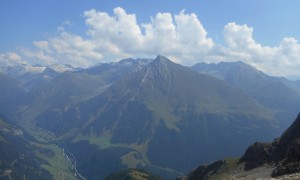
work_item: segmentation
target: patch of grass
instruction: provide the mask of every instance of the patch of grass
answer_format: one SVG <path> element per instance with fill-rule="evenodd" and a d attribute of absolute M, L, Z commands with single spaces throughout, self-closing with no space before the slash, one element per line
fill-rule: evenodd
<path fill-rule="evenodd" d="M 210 178 L 214 180 L 217 180 L 230 179 L 230 173 L 228 172 L 233 172 L 237 167 L 238 166 L 239 158 L 225 158 L 225 163 L 222 167 L 220 171 L 215 174 L 211 177 Z"/>
<path fill-rule="evenodd" d="M 45 164 L 41 165 L 42 167 L 51 173 L 54 179 L 63 179 L 63 177 L 67 179 L 76 179 L 76 177 L 74 175 L 71 164 L 65 156 L 64 157 L 63 151 L 61 148 L 54 144 L 47 145 L 43 144 L 37 144 L 35 143 L 34 145 L 41 148 L 52 151 L 53 153 L 51 156 L 44 153 L 38 152 L 36 153 L 38 157 L 39 157 L 47 161 L 50 164 Z"/>
<path fill-rule="evenodd" d="M 137 168 L 138 166 L 139 165 L 144 166 L 146 165 L 142 158 L 143 157 L 139 157 L 141 156 L 136 152 L 135 152 L 132 151 L 127 154 L 121 157 L 122 161 L 122 163 L 127 165 L 127 167 L 132 168 Z"/>
<path fill-rule="evenodd" d="M 178 119 L 175 115 L 171 113 L 172 111 L 168 105 L 164 103 L 160 103 L 160 101 L 154 101 L 148 100 L 146 104 L 148 107 L 148 108 L 154 112 L 156 112 L 156 119 L 160 119 L 164 120 L 165 123 L 167 128 L 171 130 L 175 130 L 178 132 L 179 132 L 179 128 L 176 125 L 176 124 L 179 120 Z M 156 123 L 159 124 L 159 122 Z"/>
<path fill-rule="evenodd" d="M 38 127 L 29 123 L 23 122 L 24 123 L 20 123 L 20 126 L 24 128 L 26 131 L 27 132 L 37 140 L 37 141 L 45 143 L 50 142 L 55 140 L 55 135 L 44 129 Z"/>
<path fill-rule="evenodd" d="M 105 178 L 105 180 L 116 180 L 114 179 L 123 180 L 161 180 L 161 178 L 152 174 L 141 169 L 126 169 L 128 170 L 124 170 L 117 172 L 116 172 Z"/>
<path fill-rule="evenodd" d="M 231 169 L 236 167 L 240 159 L 238 158 L 225 158 L 226 166 L 228 169 Z"/>
<path fill-rule="evenodd" d="M 23 123 L 21 124 L 20 124 L 29 134 L 37 140 L 37 142 L 31 142 L 31 145 L 33 145 L 37 147 L 36 154 L 38 157 L 46 161 L 47 162 L 46 164 L 42 164 L 41 167 L 45 169 L 52 175 L 54 179 L 76 179 L 76 178 L 72 169 L 72 166 L 70 161 L 65 157 L 63 153 L 63 149 L 54 144 L 50 143 L 55 140 L 55 135 L 48 131 L 33 125 L 29 123 Z"/>
<path fill-rule="evenodd" d="M 99 149 L 104 149 L 112 147 L 116 147 L 116 145 L 112 144 L 111 145 L 110 139 L 111 141 L 111 136 L 112 136 L 110 132 L 109 131 L 105 131 L 101 136 L 97 136 L 96 134 L 90 134 L 89 136 L 85 136 L 80 134 L 75 137 L 76 138 L 71 141 L 75 143 L 77 142 L 85 140 L 89 141 L 90 144 L 98 145 Z"/>
<path fill-rule="evenodd" d="M 149 175 L 143 172 L 133 171 L 128 174 L 130 175 L 132 179 L 137 180 L 148 180 L 148 177 Z"/>

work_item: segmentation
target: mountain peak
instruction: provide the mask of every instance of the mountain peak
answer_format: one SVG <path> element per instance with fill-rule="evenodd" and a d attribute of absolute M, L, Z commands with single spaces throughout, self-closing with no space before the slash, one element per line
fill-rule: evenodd
<path fill-rule="evenodd" d="M 174 67 L 173 67 L 175 63 L 172 62 L 172 61 L 165 57 L 160 55 L 158 55 L 149 65 L 145 67 L 145 72 L 147 77 L 148 76 L 152 77 L 155 79 L 159 78 L 164 79 L 169 79 L 171 76 L 172 70 L 173 72 Z"/>
<path fill-rule="evenodd" d="M 167 68 L 169 64 L 173 64 L 173 62 L 166 57 L 161 55 L 159 55 L 149 64 L 153 64 L 151 65 L 156 67 L 160 66 L 166 68 Z"/>
<path fill-rule="evenodd" d="M 157 55 L 157 58 L 156 56 L 155 61 L 161 61 L 159 62 L 167 61 L 171 61 L 166 57 L 161 55 Z"/>

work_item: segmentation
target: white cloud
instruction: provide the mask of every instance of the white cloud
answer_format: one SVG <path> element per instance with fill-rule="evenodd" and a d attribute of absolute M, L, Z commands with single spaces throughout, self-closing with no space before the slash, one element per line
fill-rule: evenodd
<path fill-rule="evenodd" d="M 143 52 L 147 52 L 149 54 L 162 54 L 171 57 L 181 63 L 188 64 L 192 64 L 197 62 L 200 58 L 205 56 L 209 56 L 209 53 L 213 50 L 214 46 L 213 40 L 211 38 L 207 38 L 207 33 L 199 20 L 195 14 L 185 14 L 183 10 L 179 14 L 172 17 L 172 15 L 168 13 L 158 13 L 154 18 L 152 17 L 150 23 L 141 25 L 144 29 L 145 33 L 143 37 L 144 41 L 142 45 L 144 48 Z"/>
<path fill-rule="evenodd" d="M 35 50 L 29 49 L 22 49 L 22 53 L 28 58 L 36 63 L 41 64 L 70 64 L 76 66 L 87 67 L 95 63 L 95 61 L 101 59 L 102 55 L 95 50 L 96 47 L 94 43 L 89 40 L 85 40 L 80 36 L 65 32 L 66 31 L 60 31 L 59 36 L 50 38 L 48 41 L 36 41 L 33 43 L 35 47 Z"/>
<path fill-rule="evenodd" d="M 191 65 L 200 61 L 213 62 L 242 60 L 268 73 L 292 77 L 300 77 L 298 70 L 300 67 L 300 45 L 296 39 L 292 38 L 284 38 L 281 43 L 277 46 L 272 47 L 263 45 L 255 41 L 253 34 L 254 28 L 244 25 L 239 25 L 233 22 L 227 24 L 224 28 L 224 45 L 216 44 L 210 37 L 195 13 L 187 14 L 184 10 L 175 15 L 168 13 L 158 13 L 147 22 L 142 24 L 138 24 L 136 15 L 127 13 L 124 9 L 119 7 L 114 9 L 112 15 L 92 9 L 84 12 L 83 16 L 87 27 L 86 35 L 82 36 L 68 32 L 63 27 L 59 27 L 57 36 L 51 37 L 46 40 L 33 42 L 35 48 L 22 50 L 23 56 L 30 62 L 45 64 L 51 64 L 55 63 L 86 67 L 101 62 L 115 61 L 123 58 L 134 57 L 153 57 L 158 54 L 164 55 L 177 62 L 186 65 Z M 65 25 L 71 24 L 68 20 Z"/>
<path fill-rule="evenodd" d="M 27 62 L 23 60 L 21 56 L 14 52 L 6 52 L 8 53 L 6 53 L 1 54 L 0 52 L 0 64 L 6 66 L 12 66 L 20 64 L 27 64 Z"/>
<path fill-rule="evenodd" d="M 85 67 L 91 65 L 95 60 L 103 58 L 102 57 L 102 55 L 95 50 L 96 46 L 94 43 L 89 40 L 85 40 L 80 36 L 65 32 L 61 32 L 59 36 L 51 39 L 49 40 L 50 46 L 51 49 L 56 52 L 55 57 L 59 62 L 60 63 L 67 64 L 71 64 L 77 66 L 83 66 Z"/>
<path fill-rule="evenodd" d="M 28 59 L 29 59 L 28 61 L 33 64 L 52 64 L 56 63 L 56 62 L 52 55 L 48 54 L 47 51 L 39 48 L 35 51 L 25 48 L 24 48 L 21 50 L 23 55 Z"/>
<path fill-rule="evenodd" d="M 264 71 L 273 75 L 281 76 L 296 77 L 300 77 L 298 70 L 296 70 L 300 68 L 300 45 L 296 39 L 292 38 L 284 38 L 279 45 L 274 47 L 264 46 L 256 42 L 253 38 L 253 28 L 249 27 L 246 25 L 238 25 L 235 23 L 228 23 L 224 29 L 224 40 L 227 48 L 226 52 L 229 59 L 237 59 L 245 61 L 247 63 L 259 68 Z"/>
<path fill-rule="evenodd" d="M 85 11 L 84 15 L 86 18 L 86 23 L 89 28 L 87 33 L 90 37 L 90 41 L 96 46 L 96 51 L 100 52 L 104 57 L 110 57 L 114 59 L 126 56 L 130 56 L 140 49 L 141 41 L 141 31 L 139 26 L 136 21 L 136 18 L 134 14 L 128 14 L 121 8 L 114 8 L 114 16 L 110 16 L 104 12 L 98 12 L 95 10 Z"/>
<path fill-rule="evenodd" d="M 135 14 L 129 14 L 123 9 L 118 7 L 113 10 L 113 15 L 111 16 L 105 12 L 99 12 L 93 9 L 84 12 L 85 22 L 87 26 L 87 38 L 65 31 L 64 28 L 59 28 L 59 35 L 55 37 L 51 37 L 46 41 L 34 41 L 35 50 L 23 50 L 24 55 L 32 59 L 36 59 L 39 63 L 43 62 L 47 64 L 52 63 L 65 63 L 77 66 L 87 66 L 92 65 L 98 62 L 111 61 L 115 61 L 125 57 L 153 56 L 160 54 L 167 56 L 178 62 L 184 60 L 185 64 L 192 64 L 197 62 L 199 58 L 209 54 L 214 46 L 213 40 L 207 37 L 207 33 L 199 20 L 195 14 L 187 14 L 183 11 L 173 17 L 170 13 L 158 13 L 153 17 L 151 17 L 149 23 L 139 24 L 137 22 Z"/>

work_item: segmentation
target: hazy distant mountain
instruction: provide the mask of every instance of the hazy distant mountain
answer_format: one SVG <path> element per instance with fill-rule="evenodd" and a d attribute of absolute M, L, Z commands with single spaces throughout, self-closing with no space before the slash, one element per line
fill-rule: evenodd
<path fill-rule="evenodd" d="M 226 156 L 240 155 L 246 146 L 257 140 L 269 140 L 277 134 L 277 127 L 271 113 L 237 88 L 217 79 L 194 72 L 188 68 L 174 63 L 163 56 L 159 56 L 148 65 L 135 73 L 131 73 L 106 88 L 103 93 L 88 100 L 67 107 L 57 113 L 55 109 L 36 119 L 40 126 L 62 135 L 61 141 L 73 152 L 78 161 L 78 169 L 89 179 L 101 178 L 118 169 L 141 167 L 158 172 L 166 177 L 170 174 L 177 175 L 190 169 L 201 162 L 208 162 Z M 87 159 L 86 153 L 93 155 Z M 201 155 L 195 158 L 195 154 Z M 86 170 L 86 166 L 91 167 Z"/>
<path fill-rule="evenodd" d="M 290 81 L 284 78 L 278 77 L 269 76 L 262 72 L 249 65 L 239 61 L 240 62 L 223 62 L 216 64 L 199 63 L 191 67 L 194 71 L 195 70 L 200 73 L 207 74 L 225 81 L 242 89 L 246 93 L 265 106 L 273 110 L 276 115 L 277 119 L 281 120 L 280 123 L 280 127 L 283 128 L 282 130 L 286 129 L 291 123 L 290 119 L 292 119 L 298 113 L 300 105 L 300 89 L 296 81 Z"/>
<path fill-rule="evenodd" d="M 261 179 L 282 176 L 281 179 L 299 179 L 300 175 L 295 173 L 299 173 L 300 169 L 300 144 L 299 142 L 300 138 L 300 134 L 299 130 L 300 126 L 300 113 L 297 118 L 291 126 L 284 132 L 280 138 L 276 139 L 271 143 L 256 143 L 252 145 L 248 148 L 243 156 L 239 159 L 226 159 L 221 161 L 217 161 L 208 165 L 204 165 L 200 166 L 189 174 L 187 179 L 191 180 L 206 179 Z"/>
<path fill-rule="evenodd" d="M 134 72 L 141 69 L 142 68 L 146 65 L 150 63 L 153 59 L 137 59 L 127 58 L 129 59 L 125 59 L 118 61 L 120 62 L 104 63 L 91 67 L 87 69 L 81 70 L 84 72 L 86 72 L 90 74 L 106 74 L 115 73 L 115 76 L 125 76 L 123 75 L 132 72 Z"/>
<path fill-rule="evenodd" d="M 5 75 L 0 73 L 0 114 L 3 114 L 8 117 L 13 115 L 17 109 L 21 102 L 20 102 L 22 97 L 24 93 L 19 82 L 16 80 Z"/>
<path fill-rule="evenodd" d="M 5 75 L 0 73 L 0 91 L 1 97 L 0 99 L 10 98 L 16 95 L 16 94 L 20 93 L 21 89 L 21 87 L 18 81 Z"/>
<path fill-rule="evenodd" d="M 27 90 L 31 90 L 42 85 L 47 83 L 60 74 L 67 71 L 73 71 L 80 70 L 77 68 L 73 68 L 72 66 L 68 65 L 53 65 L 47 66 L 35 65 L 33 66 L 25 64 L 20 64 L 22 65 L 10 66 L 1 66 L 0 64 L 0 72 L 6 75 L 19 81 L 23 87 L 23 88 Z"/>
<path fill-rule="evenodd" d="M 124 59 L 119 62 L 115 63 L 102 64 L 93 67 L 72 72 L 73 71 L 67 71 L 58 76 L 54 79 L 39 89 L 37 93 L 46 94 L 50 97 L 82 97 L 87 98 L 92 97 L 102 92 L 106 88 L 114 82 L 118 80 L 127 74 L 132 73 L 140 69 L 151 61 L 147 59 Z"/>
<path fill-rule="evenodd" d="M 50 119 L 57 119 L 71 106 L 75 103 L 91 98 L 103 92 L 108 87 L 117 80 L 118 80 L 127 74 L 132 73 L 140 69 L 152 60 L 147 59 L 125 59 L 115 63 L 101 64 L 93 67 L 72 72 L 71 71 L 67 71 L 59 75 L 53 79 L 51 81 L 32 91 L 27 95 L 29 100 L 28 104 L 19 114 L 21 119 L 40 122 L 47 121 Z M 48 128 L 57 125 L 51 122 Z"/>
<path fill-rule="evenodd" d="M 268 82 L 270 81 L 271 77 L 258 70 L 251 66 L 240 61 L 236 62 L 221 62 L 217 64 L 199 63 L 191 67 L 194 70 L 201 73 L 210 75 L 219 79 L 221 79 L 234 85 L 239 87 L 244 90 L 251 91 L 252 89 L 256 89 L 258 87 L 263 86 Z"/>

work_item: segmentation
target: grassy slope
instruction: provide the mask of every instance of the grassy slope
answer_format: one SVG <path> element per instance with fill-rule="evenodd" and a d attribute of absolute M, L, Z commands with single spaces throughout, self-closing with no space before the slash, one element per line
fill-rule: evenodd
<path fill-rule="evenodd" d="M 122 180 L 161 180 L 161 178 L 152 174 L 149 173 L 143 170 L 137 169 L 130 169 L 126 170 L 123 170 L 112 174 L 106 177 L 105 180 L 117 180 L 115 179 Z"/>
<path fill-rule="evenodd" d="M 59 179 L 63 177 L 67 178 L 68 179 L 76 179 L 73 172 L 72 165 L 68 159 L 66 157 L 63 152 L 63 149 L 54 144 L 53 143 L 55 139 L 55 135 L 50 132 L 33 125 L 29 124 L 21 124 L 21 125 L 35 140 L 31 142 L 30 141 L 30 145 L 36 147 L 36 149 L 42 149 L 42 151 L 37 150 L 35 155 L 43 160 L 48 163 L 45 163 L 40 166 L 45 169 L 51 174 L 54 179 Z"/>

